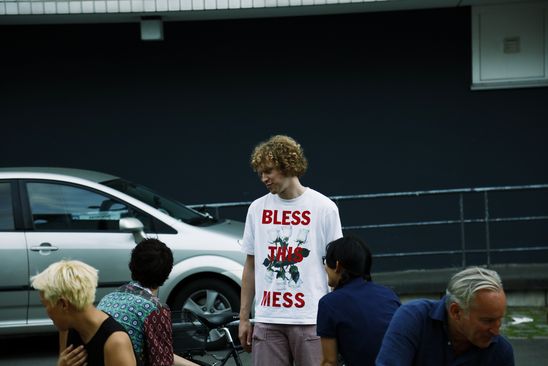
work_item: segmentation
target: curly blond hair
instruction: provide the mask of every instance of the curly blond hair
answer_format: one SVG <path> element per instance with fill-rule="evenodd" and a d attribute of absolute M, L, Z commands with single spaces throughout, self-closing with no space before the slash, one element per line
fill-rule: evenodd
<path fill-rule="evenodd" d="M 266 141 L 259 143 L 254 149 L 251 155 L 251 166 L 255 172 L 259 172 L 268 168 L 274 168 L 279 170 L 286 176 L 292 176 L 301 177 L 307 171 L 308 163 L 301 146 L 291 137 L 283 135 L 275 135 Z"/>
<path fill-rule="evenodd" d="M 65 299 L 73 305 L 77 310 L 81 311 L 87 306 L 93 304 L 95 297 L 96 289 L 98 282 L 98 272 L 95 268 L 80 261 L 74 260 L 63 260 L 54 263 L 40 273 L 31 278 L 31 286 L 37 290 L 41 291 L 45 299 L 52 304 L 56 304 L 61 298 Z"/>

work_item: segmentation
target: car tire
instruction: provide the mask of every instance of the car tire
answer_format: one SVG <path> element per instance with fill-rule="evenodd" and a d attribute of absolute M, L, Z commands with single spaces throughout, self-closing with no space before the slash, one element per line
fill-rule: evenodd
<path fill-rule="evenodd" d="M 174 298 L 173 302 L 170 305 L 172 311 L 175 315 L 174 321 L 188 322 L 197 320 L 188 311 L 183 309 L 185 304 L 189 301 L 193 302 L 194 308 L 199 308 L 203 316 L 224 312 L 235 313 L 239 313 L 240 301 L 239 294 L 231 285 L 218 279 L 200 279 L 191 282 L 183 286 Z M 217 331 L 214 330 L 209 333 L 205 347 L 208 350 L 218 350 L 226 348 L 226 339 Z M 192 336 L 192 341 L 198 343 L 203 343 L 205 336 L 204 329 L 200 327 Z"/>

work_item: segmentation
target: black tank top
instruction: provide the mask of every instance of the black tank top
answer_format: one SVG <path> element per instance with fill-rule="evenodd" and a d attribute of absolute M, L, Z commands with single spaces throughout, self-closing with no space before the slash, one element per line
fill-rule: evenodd
<path fill-rule="evenodd" d="M 101 325 L 90 341 L 85 345 L 77 332 L 73 329 L 69 329 L 67 341 L 67 347 L 72 344 L 75 348 L 83 344 L 87 352 L 87 366 L 104 366 L 104 344 L 112 333 L 120 331 L 126 332 L 125 328 L 115 320 L 109 316 Z"/>

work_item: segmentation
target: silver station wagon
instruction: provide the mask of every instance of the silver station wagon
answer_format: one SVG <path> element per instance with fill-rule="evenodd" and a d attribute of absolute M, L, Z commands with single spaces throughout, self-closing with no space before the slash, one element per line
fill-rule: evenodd
<path fill-rule="evenodd" d="M 30 288 L 30 277 L 46 268 L 49 264 L 64 259 L 76 259 L 86 262 L 99 270 L 99 287 L 97 293 L 97 301 L 107 293 L 130 280 L 128 265 L 131 251 L 143 236 L 157 238 L 167 244 L 173 251 L 175 264 L 170 276 L 159 292 L 159 297 L 175 311 L 182 310 L 185 305 L 206 315 L 239 311 L 239 295 L 244 258 L 239 242 L 243 234 L 243 223 L 229 220 L 219 221 L 175 201 L 164 197 L 145 187 L 111 175 L 92 171 L 61 168 L 0 168 L 0 335 L 33 333 L 53 331 L 54 327 L 40 302 L 38 292 Z"/>

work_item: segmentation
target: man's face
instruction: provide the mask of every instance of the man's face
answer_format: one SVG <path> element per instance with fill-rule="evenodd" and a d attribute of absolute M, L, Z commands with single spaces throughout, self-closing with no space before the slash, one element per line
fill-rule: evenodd
<path fill-rule="evenodd" d="M 467 338 L 469 342 L 480 348 L 487 348 L 491 342 L 492 337 L 499 335 L 500 326 L 506 310 L 506 298 L 503 291 L 498 292 L 487 290 L 479 290 L 475 295 L 470 305 L 469 311 L 466 312 L 461 309 L 457 320 L 458 328 L 462 334 Z"/>
<path fill-rule="evenodd" d="M 278 194 L 282 193 L 286 190 L 290 183 L 290 178 L 286 177 L 279 169 L 267 165 L 258 170 L 258 174 L 261 180 L 268 190 L 273 194 Z"/>
<path fill-rule="evenodd" d="M 67 330 L 68 326 L 65 318 L 65 312 L 63 311 L 63 307 L 61 303 L 64 300 L 59 300 L 55 305 L 44 297 L 42 292 L 40 292 L 40 298 L 41 302 L 45 308 L 48 316 L 51 319 L 58 330 Z"/>

